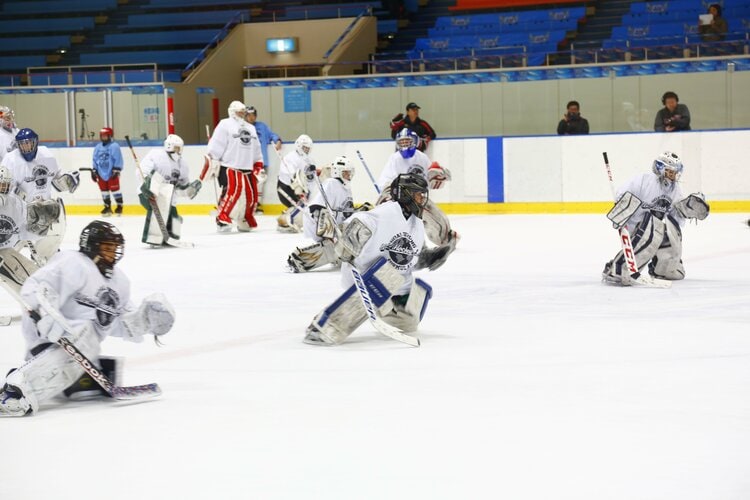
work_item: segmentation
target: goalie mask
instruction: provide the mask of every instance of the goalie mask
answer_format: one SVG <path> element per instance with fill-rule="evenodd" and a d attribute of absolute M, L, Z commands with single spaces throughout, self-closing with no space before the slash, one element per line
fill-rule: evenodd
<path fill-rule="evenodd" d="M 0 106 L 0 126 L 8 132 L 12 132 L 15 127 L 15 119 L 13 110 L 6 106 Z"/>
<path fill-rule="evenodd" d="M 115 264 L 120 261 L 124 253 L 124 238 L 121 232 L 112 224 L 99 220 L 95 220 L 87 225 L 81 232 L 79 244 L 80 252 L 90 257 L 103 276 L 110 278 L 112 274 Z"/>
<path fill-rule="evenodd" d="M 336 158 L 331 166 L 331 177 L 341 180 L 346 186 L 351 181 L 354 175 L 354 167 L 349 159 L 343 155 Z"/>
<path fill-rule="evenodd" d="M 104 127 L 99 131 L 100 140 L 104 146 L 108 144 L 112 141 L 114 133 L 113 134 L 113 129 L 109 127 Z"/>
<path fill-rule="evenodd" d="M 405 217 L 412 215 L 421 218 L 423 210 L 428 201 L 428 184 L 425 178 L 420 175 L 412 173 L 398 175 L 392 182 L 390 187 L 392 199 L 400 204 Z"/>
<path fill-rule="evenodd" d="M 17 146 L 23 158 L 28 162 L 32 161 L 36 157 L 38 148 L 38 136 L 31 128 L 23 128 L 16 134 L 15 138 Z"/>
<path fill-rule="evenodd" d="M 678 155 L 670 151 L 666 151 L 658 156 L 653 163 L 652 169 L 653 171 L 665 185 L 671 183 L 678 181 L 683 170 L 683 165 Z"/>
<path fill-rule="evenodd" d="M 0 166 L 0 195 L 4 195 L 9 193 L 12 181 L 12 177 L 9 170 L 4 166 Z"/>
<path fill-rule="evenodd" d="M 410 158 L 414 155 L 418 145 L 419 139 L 416 133 L 406 128 L 399 131 L 395 139 L 397 148 L 403 158 L 406 159 Z"/>
<path fill-rule="evenodd" d="M 228 117 L 240 122 L 244 121 L 247 111 L 246 107 L 242 102 L 238 101 L 232 101 L 228 108 Z"/>
<path fill-rule="evenodd" d="M 295 144 L 295 148 L 297 153 L 304 159 L 308 159 L 308 156 L 312 149 L 313 145 L 313 141 L 308 135 L 302 134 L 296 139 Z"/>
<path fill-rule="evenodd" d="M 184 145 L 184 141 L 177 135 L 173 134 L 169 134 L 164 142 L 164 147 L 166 152 L 170 154 L 175 154 L 179 158 L 181 155 L 182 149 Z"/>

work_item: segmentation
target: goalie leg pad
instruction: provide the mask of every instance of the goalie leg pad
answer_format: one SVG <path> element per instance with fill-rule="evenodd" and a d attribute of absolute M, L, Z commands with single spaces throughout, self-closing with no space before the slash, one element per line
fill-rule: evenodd
<path fill-rule="evenodd" d="M 166 223 L 167 229 L 170 236 L 175 239 L 179 240 L 180 238 L 183 219 L 178 213 L 176 207 L 172 206 L 169 209 L 169 216 Z"/>
<path fill-rule="evenodd" d="M 622 228 L 632 216 L 640 207 L 642 205 L 642 201 L 630 192 L 628 191 L 621 196 L 607 215 L 607 218 L 611 220 L 615 228 Z"/>
<path fill-rule="evenodd" d="M 45 348 L 32 357 L 20 367 L 9 374 L 5 382 L 12 386 L 17 387 L 30 404 L 33 411 L 37 411 L 40 405 L 76 382 L 84 372 L 83 368 L 57 344 L 49 344 Z M 75 345 L 88 359 L 95 359 L 99 353 L 100 347 L 99 339 L 89 322 L 79 323 L 82 328 L 76 336 Z"/>
<path fill-rule="evenodd" d="M 353 284 L 330 305 L 316 315 L 308 330 L 308 337 L 312 329 L 317 341 L 312 341 L 306 337 L 306 342 L 331 345 L 335 345 L 343 343 L 349 335 L 367 319 L 367 315 L 358 292 Z M 373 302 L 381 316 L 388 314 L 394 306 L 390 299 L 393 293 L 401 287 L 405 278 L 384 258 L 380 258 L 362 277 L 367 287 Z"/>
<path fill-rule="evenodd" d="M 421 279 L 415 279 L 408 294 L 404 296 L 395 296 L 391 298 L 394 305 L 392 310 L 382 318 L 385 322 L 400 329 L 404 332 L 415 332 L 425 313 L 428 303 L 432 296 L 432 287 Z"/>
<path fill-rule="evenodd" d="M 20 301 L 20 291 L 22 286 L 28 277 L 38 269 L 37 265 L 14 249 L 9 248 L 0 250 L 0 282 L 16 299 Z"/>
<path fill-rule="evenodd" d="M 637 227 L 632 238 L 632 243 L 636 264 L 639 270 L 655 256 L 664 239 L 666 229 L 664 221 L 648 213 Z M 623 284 L 627 285 L 630 281 L 630 277 L 622 250 L 616 254 L 614 259 L 605 266 L 604 279 L 611 282 L 615 282 L 619 281 Z"/>
<path fill-rule="evenodd" d="M 324 239 L 319 242 L 303 248 L 296 248 L 290 255 L 287 261 L 290 268 L 293 272 L 306 272 L 323 266 L 327 264 L 338 264 L 340 261 L 336 254 L 332 240 Z"/>
<path fill-rule="evenodd" d="M 81 400 L 104 396 L 105 397 L 111 397 L 111 395 L 100 386 L 88 373 L 84 372 L 76 382 L 63 391 L 63 395 L 72 400 Z M 98 360 L 99 369 L 114 385 L 121 386 L 123 358 L 102 356 Z"/>
<path fill-rule="evenodd" d="M 444 245 L 450 242 L 454 235 L 451 229 L 450 223 L 446 214 L 432 201 L 429 199 L 423 211 L 422 219 L 424 220 L 425 233 L 428 239 L 433 243 L 437 245 Z"/>
<path fill-rule="evenodd" d="M 665 220 L 666 234 L 661 246 L 658 249 L 649 266 L 650 271 L 658 278 L 670 280 L 680 280 L 685 278 L 685 270 L 681 259 L 682 249 L 682 235 L 678 223 L 670 216 Z"/>
<path fill-rule="evenodd" d="M 694 193 L 674 204 L 674 208 L 685 218 L 688 219 L 693 218 L 699 220 L 703 220 L 708 216 L 710 209 L 709 205 L 706 203 L 702 193 Z"/>

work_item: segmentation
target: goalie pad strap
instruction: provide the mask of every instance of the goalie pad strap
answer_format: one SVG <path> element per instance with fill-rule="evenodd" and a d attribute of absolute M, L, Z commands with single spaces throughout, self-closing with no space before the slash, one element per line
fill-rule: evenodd
<path fill-rule="evenodd" d="M 708 216 L 710 209 L 709 205 L 705 201 L 701 193 L 694 193 L 674 204 L 674 208 L 678 211 L 679 214 L 685 218 L 693 218 L 699 220 L 703 220 Z"/>
<path fill-rule="evenodd" d="M 623 194 L 617 201 L 611 210 L 606 214 L 607 218 L 613 222 L 613 226 L 618 229 L 624 226 L 627 222 L 640 207 L 643 202 L 632 193 L 628 191 Z"/>

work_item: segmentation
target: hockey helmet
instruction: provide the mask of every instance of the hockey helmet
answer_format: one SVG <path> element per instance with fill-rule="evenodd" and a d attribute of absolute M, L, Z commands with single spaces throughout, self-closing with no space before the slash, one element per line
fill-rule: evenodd
<path fill-rule="evenodd" d="M 232 118 L 238 121 L 244 121 L 245 116 L 247 112 L 246 106 L 240 101 L 232 101 L 228 108 L 228 117 Z"/>
<path fill-rule="evenodd" d="M 101 140 L 103 144 L 107 144 L 112 141 L 114 134 L 113 129 L 110 127 L 104 127 L 100 129 L 99 134 L 100 140 Z"/>
<path fill-rule="evenodd" d="M 169 134 L 164 142 L 164 147 L 167 153 L 173 153 L 177 155 L 181 155 L 182 149 L 184 145 L 184 141 L 177 135 L 173 134 Z"/>
<path fill-rule="evenodd" d="M 427 180 L 422 176 L 416 173 L 408 173 L 397 176 L 392 182 L 390 187 L 392 199 L 401 205 L 403 213 L 407 217 L 413 214 L 421 219 L 423 210 L 427 203 L 429 196 Z"/>
<path fill-rule="evenodd" d="M 331 177 L 339 179 L 345 184 L 348 184 L 354 176 L 355 171 L 354 166 L 350 160 L 345 156 L 336 157 L 331 167 Z M 348 176 L 344 174 L 348 172 Z"/>
<path fill-rule="evenodd" d="M 11 132 L 15 126 L 15 118 L 14 113 L 12 109 L 6 106 L 0 106 L 0 126 L 7 131 Z"/>
<path fill-rule="evenodd" d="M 23 158 L 28 162 L 32 161 L 36 157 L 38 149 L 38 136 L 31 128 L 23 128 L 15 136 L 16 143 Z"/>
<path fill-rule="evenodd" d="M 395 140 L 397 149 L 403 158 L 407 159 L 413 157 L 419 143 L 419 139 L 416 133 L 407 128 L 405 128 L 398 132 Z"/>
<path fill-rule="evenodd" d="M 124 238 L 121 232 L 113 225 L 107 222 L 96 220 L 88 224 L 82 231 L 80 236 L 79 245 L 80 252 L 90 257 L 104 277 L 111 278 L 115 264 L 121 260 L 124 254 Z"/>
<path fill-rule="evenodd" d="M 296 139 L 295 143 L 295 147 L 296 151 L 301 157 L 306 159 L 311 151 L 313 146 L 313 141 L 307 134 L 302 134 Z"/>
<path fill-rule="evenodd" d="M 670 151 L 665 151 L 656 158 L 653 163 L 652 170 L 659 178 L 664 183 L 676 182 L 681 176 L 683 169 L 683 165 L 681 160 L 677 154 Z"/>

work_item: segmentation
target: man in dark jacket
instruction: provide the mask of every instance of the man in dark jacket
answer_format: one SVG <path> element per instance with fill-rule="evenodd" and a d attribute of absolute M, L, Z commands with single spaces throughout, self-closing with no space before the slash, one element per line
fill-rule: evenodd
<path fill-rule="evenodd" d="M 691 130 L 690 123 L 690 113 L 686 105 L 679 103 L 679 98 L 675 92 L 667 91 L 662 98 L 663 108 L 657 112 L 654 124 L 654 130 L 658 132 L 669 132 Z"/>
<path fill-rule="evenodd" d="M 559 123 L 557 129 L 558 135 L 582 135 L 589 134 L 589 125 L 587 120 L 580 115 L 580 104 L 576 101 L 570 101 L 567 105 L 567 112 Z"/>
<path fill-rule="evenodd" d="M 424 152 L 429 142 L 437 137 L 434 130 L 429 123 L 419 117 L 419 109 L 421 109 L 416 103 L 410 102 L 406 107 L 406 117 L 401 113 L 395 116 L 391 122 L 390 126 L 391 130 L 391 137 L 395 140 L 396 136 L 401 129 L 407 128 L 415 132 L 420 137 L 420 142 L 417 147 L 422 152 Z"/>

